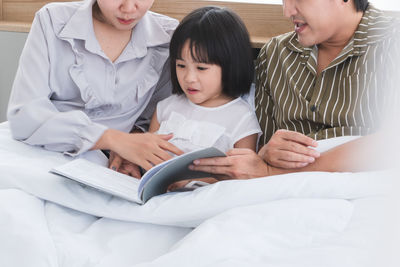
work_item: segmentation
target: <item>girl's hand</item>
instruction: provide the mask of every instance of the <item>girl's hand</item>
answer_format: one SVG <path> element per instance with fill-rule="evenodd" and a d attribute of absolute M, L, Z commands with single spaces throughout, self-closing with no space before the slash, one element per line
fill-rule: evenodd
<path fill-rule="evenodd" d="M 260 156 L 250 149 L 241 149 L 233 149 L 227 152 L 227 157 L 223 157 L 207 158 L 196 160 L 188 167 L 192 170 L 208 172 L 215 174 L 213 177 L 219 180 L 232 179 L 247 179 L 251 178 L 268 176 L 277 174 L 274 168 L 266 164 Z"/>
<path fill-rule="evenodd" d="M 141 178 L 140 167 L 137 165 L 126 160 L 121 157 L 116 153 L 112 151 L 110 153 L 109 164 L 109 168 L 124 174 L 131 176 L 135 178 Z"/>
<path fill-rule="evenodd" d="M 146 170 L 148 170 L 152 167 L 173 157 L 166 151 L 172 152 L 173 154 L 180 155 L 184 153 L 182 151 L 167 141 L 172 138 L 172 134 L 168 135 L 158 135 L 150 133 L 136 133 L 130 134 L 116 130 L 108 129 L 98 141 L 92 149 L 108 149 L 117 153 L 120 157 L 140 166 Z"/>

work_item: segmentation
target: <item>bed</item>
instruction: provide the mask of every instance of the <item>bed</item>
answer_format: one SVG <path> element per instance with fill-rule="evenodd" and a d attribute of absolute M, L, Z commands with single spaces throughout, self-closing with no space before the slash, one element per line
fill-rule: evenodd
<path fill-rule="evenodd" d="M 189 192 L 162 195 L 152 199 L 142 206 L 109 195 L 48 172 L 52 167 L 65 163 L 72 159 L 64 155 L 29 146 L 12 139 L 7 122 L 0 125 L 0 266 L 58 266 L 119 266 L 216 266 L 339 267 L 400 266 L 400 260 L 396 250 L 400 244 L 400 235 L 398 230 L 400 209 L 398 204 L 399 184 L 396 179 L 398 172 L 392 170 L 360 173 L 301 173 L 237 181 L 224 181 Z M 328 147 L 346 141 L 346 137 L 329 141 L 320 145 Z"/>

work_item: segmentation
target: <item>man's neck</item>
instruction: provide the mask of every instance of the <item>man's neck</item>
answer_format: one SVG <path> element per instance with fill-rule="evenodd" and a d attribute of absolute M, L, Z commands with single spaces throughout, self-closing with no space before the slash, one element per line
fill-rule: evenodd
<path fill-rule="evenodd" d="M 331 38 L 324 42 L 318 44 L 318 74 L 320 74 L 340 53 L 343 49 L 349 42 L 353 36 L 363 16 L 363 12 L 354 12 L 354 14 L 349 16 L 343 16 L 349 18 L 341 24 L 344 25 L 340 28 L 340 32 Z"/>

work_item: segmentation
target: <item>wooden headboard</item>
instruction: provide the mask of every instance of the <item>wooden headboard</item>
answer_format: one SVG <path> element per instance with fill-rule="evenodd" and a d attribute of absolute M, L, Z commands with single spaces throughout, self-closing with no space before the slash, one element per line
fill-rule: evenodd
<path fill-rule="evenodd" d="M 192 10 L 202 6 L 211 5 L 228 7 L 237 12 L 244 21 L 250 33 L 252 41 L 254 47 L 260 47 L 272 37 L 292 30 L 294 26 L 282 15 L 282 6 L 274 4 L 258 4 L 254 3 L 217 1 L 195 0 L 155 0 L 151 10 L 155 12 L 167 15 L 179 19 L 181 19 Z M 29 32 L 30 26 L 36 11 L 40 9 L 42 6 L 51 1 L 41 0 L 0 0 L 0 31 L 10 31 Z"/>
<path fill-rule="evenodd" d="M 281 5 L 271 4 L 261 4 L 238 2 L 214 1 L 174 0 L 156 0 L 152 8 L 153 11 L 167 15 L 178 19 L 178 21 L 191 11 L 197 8 L 208 5 L 221 6 L 229 7 L 237 13 L 238 13 L 245 23 L 251 36 L 252 42 L 254 47 L 260 47 L 272 37 L 289 31 L 293 30 L 293 27 L 289 20 L 283 16 L 282 7 Z"/>

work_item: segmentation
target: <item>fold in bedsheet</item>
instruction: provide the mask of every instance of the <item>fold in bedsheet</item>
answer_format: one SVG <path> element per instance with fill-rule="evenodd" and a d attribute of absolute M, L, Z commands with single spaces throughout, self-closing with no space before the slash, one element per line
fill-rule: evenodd
<path fill-rule="evenodd" d="M 393 249 L 397 243 L 398 206 L 394 198 L 398 193 L 397 174 L 388 171 L 363 173 L 302 173 L 239 181 L 225 181 L 189 192 L 159 196 L 152 199 L 142 206 L 100 192 L 48 172 L 53 167 L 71 159 L 60 154 L 29 146 L 11 139 L 7 124 L 0 125 L 0 240 L 7 240 L 0 245 L 0 266 L 216 266 L 325 266 L 363 266 L 390 266 L 391 262 L 397 263 Z M 12 252 L 4 256 L 4 251 Z"/>

